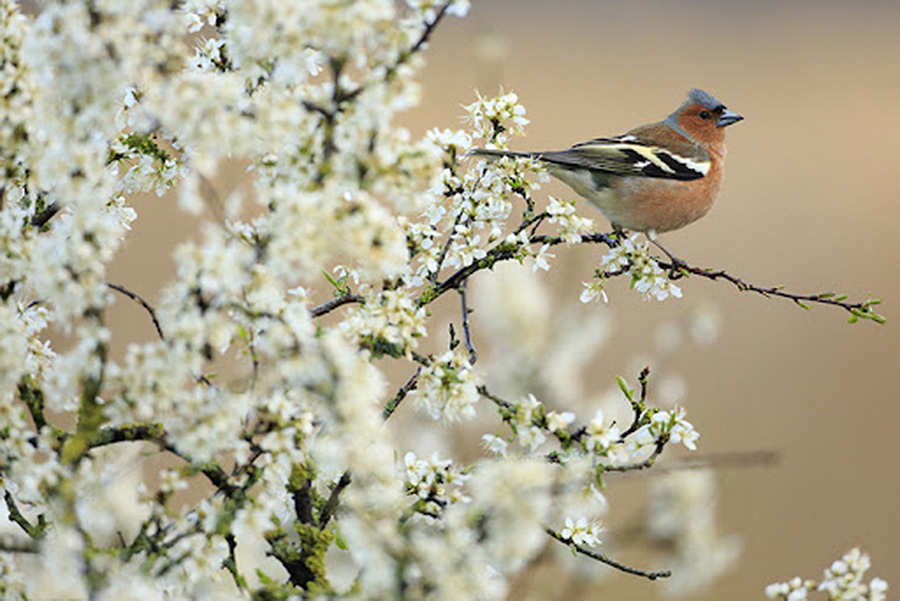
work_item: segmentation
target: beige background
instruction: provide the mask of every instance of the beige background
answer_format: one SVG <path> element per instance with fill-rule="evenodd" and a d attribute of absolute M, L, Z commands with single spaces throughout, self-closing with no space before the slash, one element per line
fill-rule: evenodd
<path fill-rule="evenodd" d="M 556 148 L 660 118 L 676 107 L 690 86 L 708 89 L 747 120 L 729 129 L 729 164 L 724 191 L 712 212 L 702 222 L 663 237 L 668 247 L 695 264 L 724 268 L 757 284 L 783 284 L 800 293 L 835 289 L 859 297 L 871 292 L 884 299 L 888 325 L 846 324 L 843 312 L 823 307 L 806 312 L 786 302 L 738 292 L 726 284 L 693 279 L 682 282 L 685 299 L 662 304 L 641 302 L 621 284 L 612 287 L 616 324 L 612 338 L 588 379 L 588 386 L 607 387 L 614 374 L 633 375 L 636 357 L 651 347 L 659 324 L 679 318 L 699 302 L 713 303 L 722 319 L 721 337 L 711 349 L 686 348 L 670 367 L 685 377 L 690 418 L 702 434 L 700 452 L 778 450 L 778 465 L 725 471 L 720 477 L 719 511 L 722 531 L 741 535 L 745 546 L 739 566 L 700 599 L 755 599 L 767 583 L 795 575 L 819 577 L 822 568 L 856 544 L 873 554 L 873 571 L 900 590 L 900 519 L 895 508 L 900 498 L 898 370 L 897 300 L 900 296 L 897 222 L 900 215 L 900 2 L 597 2 L 586 0 L 490 0 L 474 4 L 469 19 L 449 19 L 435 34 L 423 78 L 423 106 L 402 119 L 417 133 L 431 126 L 455 127 L 476 86 L 490 94 L 500 85 L 519 94 L 532 122 L 517 148 Z M 138 201 L 140 218 L 110 277 L 151 298 L 172 272 L 168 248 L 186 232 L 173 221 L 173 200 L 148 198 Z M 600 251 L 558 249 L 559 261 L 577 261 L 550 274 L 559 289 L 560 310 L 574 301 Z M 655 599 L 657 584 L 623 576 L 594 598 Z M 137 331 L 114 342 L 154 335 L 138 307 L 119 301 L 112 324 L 132 323 Z M 571 199 L 568 189 L 554 184 L 548 191 Z"/>

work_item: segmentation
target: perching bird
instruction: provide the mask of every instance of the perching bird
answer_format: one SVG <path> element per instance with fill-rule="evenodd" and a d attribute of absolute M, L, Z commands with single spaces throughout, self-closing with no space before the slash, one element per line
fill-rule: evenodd
<path fill-rule="evenodd" d="M 471 154 L 490 157 L 529 157 L 541 161 L 550 172 L 599 209 L 614 227 L 654 234 L 679 229 L 703 217 L 712 206 L 722 182 L 725 151 L 724 128 L 743 119 L 741 115 L 728 111 L 722 103 L 705 91 L 693 88 L 683 104 L 663 121 L 637 127 L 620 136 L 595 139 L 575 145 L 564 151 L 520 152 L 476 148 Z"/>

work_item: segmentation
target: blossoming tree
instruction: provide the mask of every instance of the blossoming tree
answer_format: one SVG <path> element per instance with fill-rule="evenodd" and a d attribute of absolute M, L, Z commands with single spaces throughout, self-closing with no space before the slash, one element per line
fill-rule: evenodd
<path fill-rule="evenodd" d="M 605 298 L 604 281 L 624 275 L 644 297 L 681 296 L 676 280 L 689 275 L 730 281 L 741 289 L 843 308 L 854 318 L 880 319 L 871 300 L 856 303 L 831 295 L 801 295 L 750 285 L 725 272 L 699 269 L 622 233 L 601 234 L 570 202 L 532 197 L 545 175 L 533 161 L 504 159 L 491 164 L 464 157 L 474 142 L 502 147 L 528 123 L 515 94 L 474 100 L 465 130 L 434 130 L 418 140 L 392 122 L 394 115 L 416 103 L 415 75 L 431 33 L 445 16 L 466 14 L 467 0 L 311 0 L 49 1 L 35 17 L 24 17 L 14 0 L 0 0 L 0 331 L 0 471 L 6 514 L 16 529 L 4 535 L 0 555 L 3 598 L 64 597 L 109 599 L 188 598 L 501 598 L 513 577 L 550 544 L 654 580 L 671 574 L 625 565 L 600 549 L 604 482 L 609 475 L 650 468 L 670 444 L 695 449 L 698 436 L 681 407 L 656 408 L 648 394 L 649 373 L 617 382 L 628 420 L 619 422 L 600 410 L 584 415 L 540 401 L 554 391 L 495 389 L 475 368 L 478 354 L 470 322 L 469 278 L 505 262 L 549 269 L 554 247 L 600 244 L 606 252 L 581 300 Z M 254 198 L 228 198 L 220 219 L 203 218 L 197 233 L 174 249 L 177 270 L 157 301 L 150 304 L 125 283 L 108 281 L 107 269 L 137 214 L 128 201 L 138 191 L 177 191 L 180 212 L 202 213 L 204 183 L 225 159 L 249 163 Z M 484 451 L 466 461 L 417 457 L 407 441 L 383 426 L 402 408 L 452 426 L 481 417 Z M 106 313 L 115 300 L 140 303 L 158 336 L 113 357 Z M 460 303 L 455 327 L 440 352 L 422 351 L 422 338 L 435 334 L 432 304 L 449 295 Z M 168 459 L 143 475 L 129 465 L 147 455 Z M 234 362 L 226 378 L 210 374 L 211 365 L 225 356 Z M 769 595 L 788 595 L 806 585 L 772 587 Z M 391 387 L 388 369 L 406 373 L 402 385 Z M 660 532 L 671 530 L 659 508 Z M 50 345 L 51 331 L 67 344 Z"/>

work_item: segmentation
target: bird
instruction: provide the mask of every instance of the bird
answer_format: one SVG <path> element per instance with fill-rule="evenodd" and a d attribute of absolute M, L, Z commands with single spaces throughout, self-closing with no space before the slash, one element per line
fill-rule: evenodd
<path fill-rule="evenodd" d="M 528 152 L 494 149 L 474 149 L 471 154 L 492 159 L 511 157 L 535 159 L 546 167 L 549 173 L 563 182 L 601 211 L 614 228 L 642 232 L 655 239 L 656 234 L 679 229 L 703 217 L 714 203 L 723 179 L 725 148 L 725 128 L 745 118 L 733 112 L 709 93 L 699 89 L 691 89 L 683 103 L 664 120 L 636 127 L 621 135 L 595 138 L 560 151 Z"/>

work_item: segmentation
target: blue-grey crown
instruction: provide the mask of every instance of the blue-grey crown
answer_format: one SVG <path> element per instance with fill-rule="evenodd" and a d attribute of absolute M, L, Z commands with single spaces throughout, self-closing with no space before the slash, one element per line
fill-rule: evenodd
<path fill-rule="evenodd" d="M 700 89 L 693 89 L 689 92 L 686 104 L 698 104 L 709 110 L 725 109 L 724 105 L 710 94 Z"/>

